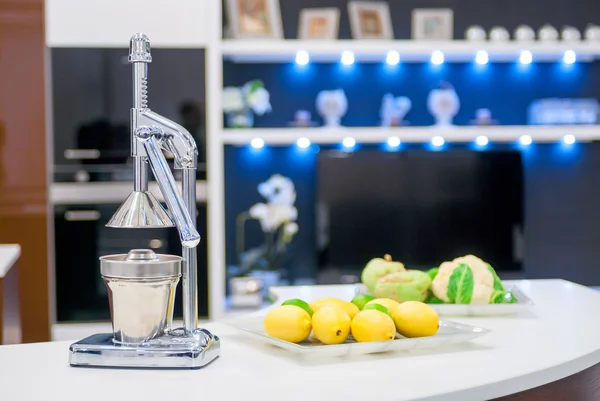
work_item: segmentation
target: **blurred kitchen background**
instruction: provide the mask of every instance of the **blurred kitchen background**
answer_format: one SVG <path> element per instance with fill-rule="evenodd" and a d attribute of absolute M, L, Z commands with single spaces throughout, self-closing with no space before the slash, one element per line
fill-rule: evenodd
<path fill-rule="evenodd" d="M 149 67 L 149 107 L 187 128 L 197 141 L 199 150 L 197 221 L 203 240 L 198 248 L 199 313 L 203 319 L 218 318 L 237 308 L 261 306 L 264 296 L 231 302 L 238 292 L 235 280 L 252 275 L 265 284 L 355 283 L 368 260 L 388 254 L 412 268 L 426 269 L 465 254 L 475 254 L 493 265 L 502 278 L 562 278 L 591 286 L 600 285 L 598 236 L 600 232 L 600 144 L 577 136 L 582 131 L 588 139 L 599 139 L 597 101 L 600 91 L 600 33 L 589 24 L 600 24 L 600 3 L 594 0 L 502 0 L 415 0 L 387 1 L 394 39 L 411 40 L 414 8 L 452 9 L 451 39 L 463 41 L 470 27 L 479 26 L 488 34 L 494 27 L 504 27 L 513 41 L 514 31 L 525 24 L 538 35 L 547 23 L 560 35 L 567 24 L 581 33 L 587 57 L 564 62 L 561 47 L 550 40 L 545 47 L 561 53 L 554 60 L 523 62 L 517 52 L 513 62 L 478 62 L 464 59 L 452 61 L 451 41 L 442 63 L 426 59 L 404 63 L 382 59 L 338 61 L 339 53 L 320 62 L 289 57 L 285 48 L 277 60 L 278 46 L 262 40 L 298 39 L 302 9 L 331 7 L 339 10 L 339 39 L 353 39 L 347 0 L 225 2 L 221 5 L 207 1 L 181 3 L 181 15 L 196 9 L 205 13 L 186 18 L 189 27 L 207 36 L 194 44 L 171 39 L 185 37 L 185 29 L 157 37 Z M 99 274 L 99 257 L 145 247 L 161 253 L 180 254 L 181 248 L 176 230 L 115 230 L 104 226 L 131 190 L 133 178 L 129 142 L 129 111 L 131 107 L 131 68 L 127 61 L 127 39 L 139 28 L 113 29 L 106 24 L 106 42 L 64 35 L 74 14 L 58 10 L 57 3 L 29 0 L 24 6 L 0 0 L 0 71 L 0 132 L 0 241 L 22 245 L 19 269 L 25 342 L 51 338 L 50 326 L 110 321 L 106 290 Z M 453 118 L 456 131 L 439 131 L 445 142 L 409 141 L 398 143 L 374 128 L 382 126 L 384 95 L 409 98 L 411 106 L 390 131 L 401 140 L 404 131 L 432 126 L 438 121 L 428 104 L 433 90 L 451 90 L 461 103 Z M 228 12 L 233 7 L 271 7 L 276 4 L 284 38 L 234 38 L 240 33 Z M 245 90 L 267 90 L 271 110 L 264 112 L 223 113 L 224 88 L 239 88 L 249 83 Z M 489 126 L 512 126 L 514 140 L 489 138 L 489 142 L 452 141 L 453 135 L 461 136 L 460 128 Z M 278 230 L 266 229 L 258 217 L 264 210 L 251 207 L 284 196 L 294 197 L 281 202 L 289 207 Z M 343 99 L 330 92 L 329 108 L 342 108 L 340 125 L 353 128 L 350 134 L 331 141 L 341 128 L 323 129 L 328 111 L 316 101 L 322 91 L 343 90 Z M 549 123 L 566 127 L 549 142 L 543 130 Z M 181 289 L 177 293 L 175 316 L 181 318 Z M 116 11 L 120 6 L 113 0 L 101 6 Z M 576 116 L 577 106 L 586 108 L 585 118 Z M 222 15 L 222 23 L 213 28 L 215 15 Z M 356 38 L 357 50 L 370 47 Z M 428 138 L 438 135 L 433 127 L 424 134 Z M 383 140 L 361 140 L 372 133 Z M 281 247 L 274 257 L 269 244 Z M 162 199 L 155 183 L 151 191 Z M 566 117 L 548 121 L 562 112 Z M 280 138 L 271 144 L 269 135 Z"/>

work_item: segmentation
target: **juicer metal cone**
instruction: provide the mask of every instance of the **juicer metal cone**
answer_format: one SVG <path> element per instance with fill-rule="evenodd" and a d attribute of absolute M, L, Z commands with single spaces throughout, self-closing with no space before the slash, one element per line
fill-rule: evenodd
<path fill-rule="evenodd" d="M 128 197 L 124 203 L 119 208 L 106 225 L 107 227 L 120 228 L 152 228 L 173 227 L 174 223 L 167 212 L 153 195 L 149 192 L 138 192 L 134 191 Z"/>

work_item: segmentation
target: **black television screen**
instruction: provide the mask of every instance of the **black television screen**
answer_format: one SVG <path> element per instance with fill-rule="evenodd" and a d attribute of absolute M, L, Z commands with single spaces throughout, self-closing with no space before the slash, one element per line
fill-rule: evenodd
<path fill-rule="evenodd" d="M 470 150 L 384 152 L 364 150 L 357 152 L 321 151 L 318 156 L 317 181 L 317 248 L 320 253 L 320 268 L 360 269 L 371 258 L 391 254 L 395 260 L 403 261 L 409 268 L 424 269 L 439 265 L 443 261 L 467 254 L 473 254 L 487 261 L 499 270 L 519 270 L 521 266 L 519 251 L 519 240 L 523 222 L 523 173 L 521 153 L 517 151 L 492 151 L 478 152 Z"/>

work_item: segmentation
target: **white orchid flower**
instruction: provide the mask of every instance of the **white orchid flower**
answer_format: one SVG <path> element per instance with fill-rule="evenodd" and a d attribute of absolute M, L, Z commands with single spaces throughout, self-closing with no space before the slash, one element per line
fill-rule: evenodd
<path fill-rule="evenodd" d="M 266 216 L 268 208 L 266 204 L 262 203 L 257 203 L 250 208 L 248 212 L 251 218 L 258 219 L 262 219 Z"/>
<path fill-rule="evenodd" d="M 291 221 L 295 221 L 297 218 L 297 209 L 293 206 L 273 204 L 268 204 L 267 222 L 266 226 L 270 227 L 270 231 L 275 231 L 284 224 Z"/>
<path fill-rule="evenodd" d="M 241 89 L 236 87 L 227 87 L 223 89 L 222 96 L 222 103 L 223 111 L 226 113 L 234 112 L 243 110 L 245 106 L 243 97 L 243 93 Z"/>
<path fill-rule="evenodd" d="M 251 207 L 249 211 L 249 216 L 259 221 L 263 232 L 273 232 L 285 224 L 296 220 L 298 215 L 296 207 L 286 205 L 270 204 L 258 203 Z"/>
<path fill-rule="evenodd" d="M 291 237 L 295 235 L 298 232 L 299 228 L 298 224 L 294 222 L 290 222 L 290 223 L 285 224 L 284 229 L 284 234 L 287 236 Z"/>
<path fill-rule="evenodd" d="M 271 105 L 269 92 L 264 88 L 256 88 L 255 90 L 249 93 L 246 97 L 246 101 L 253 111 L 260 116 L 271 111 Z"/>
<path fill-rule="evenodd" d="M 283 235 L 292 236 L 298 231 L 298 226 L 295 222 L 298 217 L 298 210 L 294 205 L 296 198 L 296 193 L 294 185 L 290 179 L 278 174 L 275 174 L 266 181 L 258 185 L 258 192 L 266 199 L 267 203 L 258 203 L 252 206 L 248 212 L 251 218 L 259 220 L 262 230 L 267 233 L 274 232 L 283 226 L 286 231 Z"/>
<path fill-rule="evenodd" d="M 235 114 L 231 119 L 231 124 L 235 127 L 246 127 L 251 125 L 249 116 L 246 114 Z"/>
<path fill-rule="evenodd" d="M 269 205 L 262 203 L 257 203 L 250 208 L 248 212 L 251 218 L 258 220 L 261 226 L 262 232 L 270 232 L 274 231 L 277 227 L 273 227 L 274 223 L 273 218 L 273 214 L 270 210 Z"/>
<path fill-rule="evenodd" d="M 269 178 L 266 182 L 259 184 L 258 191 L 269 203 L 285 205 L 291 206 L 294 205 L 296 198 L 296 193 L 294 185 L 290 179 L 278 174 L 275 174 Z"/>

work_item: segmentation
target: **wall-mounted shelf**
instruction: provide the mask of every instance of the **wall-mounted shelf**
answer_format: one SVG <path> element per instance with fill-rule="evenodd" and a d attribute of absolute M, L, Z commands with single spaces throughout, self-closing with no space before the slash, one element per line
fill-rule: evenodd
<path fill-rule="evenodd" d="M 433 51 L 441 51 L 444 55 L 444 61 L 457 62 L 466 62 L 473 61 L 478 51 L 486 51 L 490 62 L 517 62 L 522 51 L 530 51 L 534 62 L 539 61 L 548 62 L 561 60 L 568 49 L 574 51 L 578 61 L 591 61 L 600 57 L 600 41 L 596 42 L 585 41 L 569 42 L 558 41 L 554 42 L 517 42 L 513 41 L 503 42 L 454 40 L 450 41 L 380 40 L 332 40 L 316 41 L 294 40 L 262 40 L 231 39 L 223 41 L 221 46 L 223 57 L 233 62 L 264 63 L 272 62 L 277 63 L 294 62 L 298 51 L 307 51 L 311 61 L 324 62 L 338 62 L 343 52 L 348 51 L 353 52 L 356 62 L 383 62 L 390 51 L 397 51 L 401 62 L 421 62 L 430 61 Z"/>
<path fill-rule="evenodd" d="M 491 126 L 487 127 L 467 126 L 458 126 L 450 128 L 422 127 L 404 127 L 396 128 L 362 127 L 320 128 L 264 128 L 242 129 L 224 129 L 221 138 L 224 144 L 233 145 L 247 145 L 255 138 L 260 138 L 268 145 L 287 145 L 294 144 L 301 138 L 307 138 L 312 144 L 338 144 L 348 137 L 352 137 L 359 144 L 367 144 L 384 143 L 391 137 L 397 137 L 403 142 L 429 142 L 434 136 L 441 136 L 447 142 L 471 142 L 480 136 L 486 136 L 490 142 L 500 142 L 507 143 L 516 141 L 525 135 L 530 136 L 533 142 L 553 142 L 560 141 L 567 135 L 572 135 L 577 142 L 587 142 L 600 139 L 600 126 L 584 126 L 567 125 L 563 126 Z"/>

